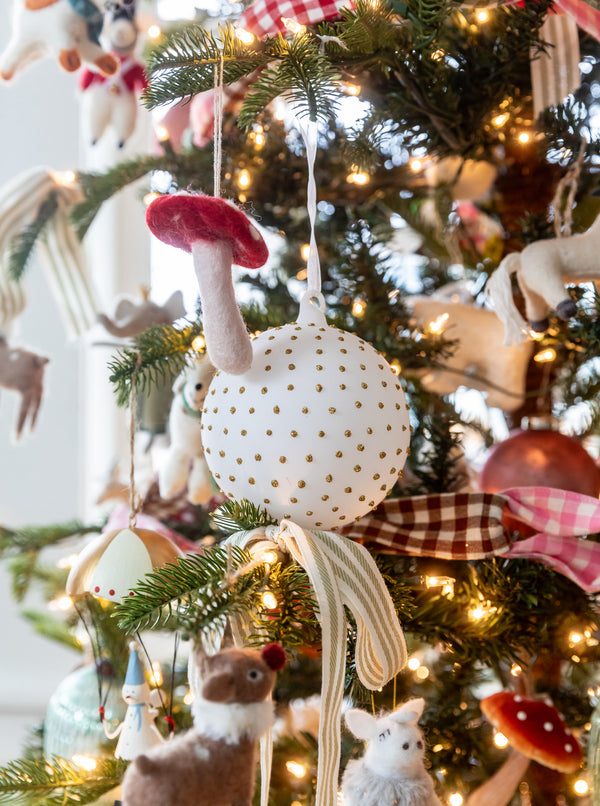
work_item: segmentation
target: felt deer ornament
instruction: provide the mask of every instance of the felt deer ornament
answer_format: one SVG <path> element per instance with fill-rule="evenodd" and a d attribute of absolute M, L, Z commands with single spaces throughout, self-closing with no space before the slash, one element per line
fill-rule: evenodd
<path fill-rule="evenodd" d="M 142 296 L 140 300 L 133 300 L 128 297 L 119 298 L 112 317 L 105 314 L 98 314 L 98 322 L 112 335 L 119 338 L 128 338 L 137 336 L 150 327 L 160 324 L 169 324 L 185 315 L 182 292 L 177 289 L 162 306 L 150 301 L 147 288 L 142 288 Z"/>
<path fill-rule="evenodd" d="M 13 0 L 14 11 L 12 36 L 0 59 L 0 77 L 7 81 L 31 63 L 48 54 L 57 56 L 60 66 L 68 72 L 76 72 L 84 61 L 105 75 L 113 75 L 117 71 L 119 63 L 115 56 L 104 51 L 99 44 L 99 36 L 103 22 L 102 4 L 91 0 Z"/>
<path fill-rule="evenodd" d="M 516 344 L 526 339 L 529 327 L 535 331 L 544 331 L 548 325 L 548 312 L 553 308 L 561 319 L 567 320 L 576 314 L 577 306 L 566 290 L 565 282 L 578 283 L 589 282 L 600 278 L 600 267 L 598 263 L 598 253 L 600 249 L 600 215 L 586 232 L 570 236 L 537 241 L 526 246 L 521 252 L 507 255 L 490 278 L 486 286 L 488 299 L 505 328 L 505 345 Z M 512 295 L 510 277 L 515 274 L 525 300 L 525 311 L 529 326 L 517 310 Z"/>
<path fill-rule="evenodd" d="M 276 673 L 285 663 L 285 653 L 278 644 L 264 646 L 261 652 L 249 649 L 226 649 L 210 657 L 198 652 L 194 659 L 200 666 L 201 689 L 193 704 L 194 725 L 191 730 L 148 752 L 137 756 L 127 770 L 123 783 L 123 806 L 251 806 L 255 780 L 256 742 L 273 724 L 273 705 L 269 697 L 275 684 Z"/>
<path fill-rule="evenodd" d="M 16 438 L 19 439 L 28 419 L 30 431 L 34 428 L 41 403 L 43 391 L 43 378 L 45 367 L 49 360 L 30 351 L 19 348 L 11 348 L 4 337 L 0 335 L 0 387 L 18 392 L 21 396 L 21 404 L 16 427 Z"/>

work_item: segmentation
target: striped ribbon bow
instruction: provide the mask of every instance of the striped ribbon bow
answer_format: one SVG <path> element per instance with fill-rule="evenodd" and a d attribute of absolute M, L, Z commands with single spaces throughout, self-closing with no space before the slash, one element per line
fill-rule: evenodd
<path fill-rule="evenodd" d="M 315 592 L 322 635 L 322 676 L 321 709 L 319 724 L 319 752 L 315 806 L 330 806 L 336 803 L 340 755 L 341 713 L 344 685 L 347 629 L 343 606 L 350 608 L 357 625 L 357 638 L 355 659 L 358 676 L 367 689 L 376 690 L 393 678 L 406 664 L 407 654 L 404 635 L 384 581 L 372 557 L 364 546 L 330 532 L 308 531 L 289 520 L 283 520 L 279 526 L 237 533 L 228 540 L 241 548 L 248 548 L 253 543 L 267 539 L 291 555 L 295 561 L 305 569 Z M 270 766 L 262 758 L 262 804 L 266 803 Z"/>
<path fill-rule="evenodd" d="M 477 560 L 497 555 L 534 559 L 565 575 L 589 593 L 600 591 L 600 543 L 581 537 L 600 531 L 600 500 L 580 494 L 546 487 L 523 487 L 509 489 L 497 494 L 479 493 L 450 493 L 385 500 L 372 514 L 341 530 L 346 537 L 360 540 L 365 545 L 379 551 L 452 560 Z M 539 531 L 537 535 L 513 543 L 501 519 L 506 507 L 521 522 Z"/>

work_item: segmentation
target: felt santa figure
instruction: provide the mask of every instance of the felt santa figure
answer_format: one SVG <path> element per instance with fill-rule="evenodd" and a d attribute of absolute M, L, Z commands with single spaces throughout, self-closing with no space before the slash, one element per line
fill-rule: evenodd
<path fill-rule="evenodd" d="M 111 733 L 104 722 L 104 727 L 107 738 L 112 739 L 119 735 L 119 739 L 115 752 L 115 757 L 130 760 L 160 744 L 164 741 L 155 724 L 157 712 L 149 703 L 150 699 L 150 691 L 138 653 L 138 646 L 134 641 L 130 645 L 130 653 L 127 671 L 122 693 L 123 698 L 128 705 L 124 721 Z"/>

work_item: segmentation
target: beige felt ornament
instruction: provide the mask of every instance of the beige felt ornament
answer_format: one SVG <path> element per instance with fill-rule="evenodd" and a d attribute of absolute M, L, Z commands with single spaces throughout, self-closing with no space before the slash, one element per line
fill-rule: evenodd
<path fill-rule="evenodd" d="M 111 335 L 121 338 L 135 337 L 150 327 L 160 324 L 169 324 L 185 315 L 182 292 L 177 289 L 162 306 L 149 300 L 149 293 L 147 288 L 141 288 L 141 300 L 133 300 L 128 297 L 121 297 L 118 301 L 112 318 L 105 314 L 99 314 L 98 320 Z"/>
<path fill-rule="evenodd" d="M 503 346 L 503 326 L 494 312 L 468 304 L 430 299 L 418 299 L 413 304 L 414 313 L 420 327 L 431 333 L 442 333 L 445 339 L 457 342 L 451 355 L 443 360 L 444 367 L 427 369 L 421 380 L 427 390 L 444 395 L 453 393 L 461 385 L 487 393 L 487 405 L 509 412 L 515 410 L 523 403 L 527 366 L 532 350 L 531 343 Z"/>
<path fill-rule="evenodd" d="M 76 72 L 83 62 L 90 63 L 104 75 L 113 75 L 118 67 L 118 60 L 101 48 L 97 41 L 102 24 L 102 3 L 89 0 L 14 0 L 13 7 L 14 11 L 12 36 L 0 59 L 0 77 L 8 81 L 19 71 L 48 53 L 56 56 L 62 68 L 68 72 Z"/>
<path fill-rule="evenodd" d="M 21 396 L 21 404 L 18 417 L 15 437 L 19 440 L 28 418 L 30 432 L 34 428 L 42 399 L 44 370 L 49 359 L 27 350 L 20 348 L 11 348 L 4 337 L 0 335 L 0 387 L 18 392 Z"/>
<path fill-rule="evenodd" d="M 269 698 L 275 682 L 275 672 L 284 666 L 285 653 L 278 644 L 265 646 L 260 653 L 249 649 L 226 649 L 209 658 L 198 652 L 196 659 L 200 666 L 201 690 L 193 705 L 194 726 L 190 731 L 145 754 L 138 755 L 127 771 L 123 783 L 123 806 L 251 806 L 255 780 L 256 742 L 273 724 L 273 705 Z"/>

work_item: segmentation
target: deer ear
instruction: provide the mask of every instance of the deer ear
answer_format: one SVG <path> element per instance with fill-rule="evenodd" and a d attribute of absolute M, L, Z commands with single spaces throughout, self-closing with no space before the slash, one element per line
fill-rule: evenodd
<path fill-rule="evenodd" d="M 375 735 L 376 729 L 376 719 L 369 713 L 360 709 L 351 709 L 345 713 L 345 720 L 349 730 L 353 733 L 356 738 L 364 740 L 370 739 Z"/>
<path fill-rule="evenodd" d="M 425 705 L 425 700 L 422 698 L 415 698 L 404 703 L 390 715 L 393 720 L 398 723 L 417 722 L 421 716 Z"/>

